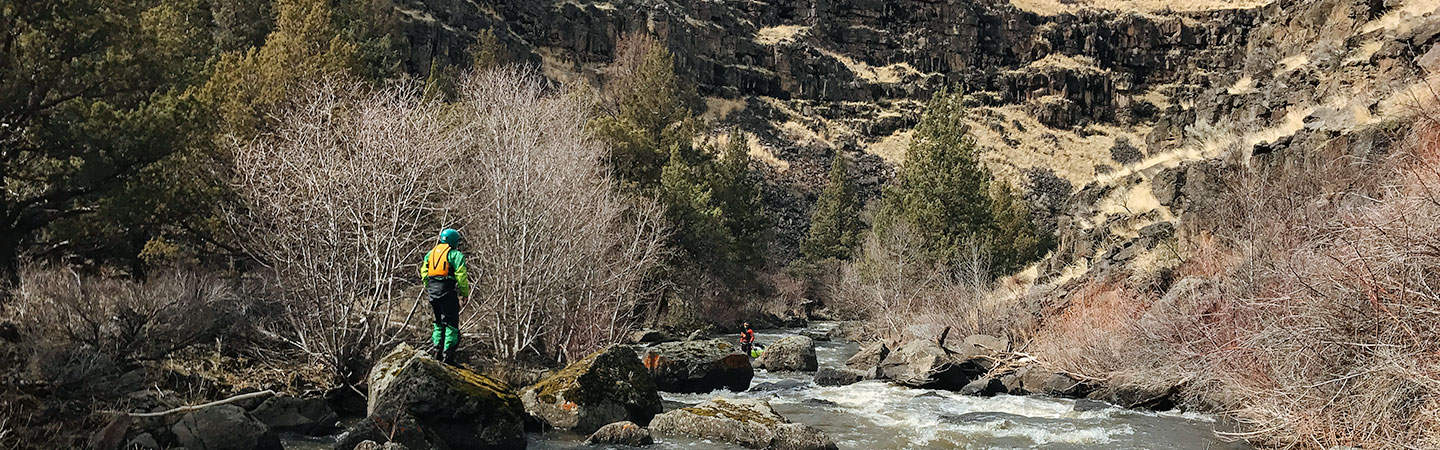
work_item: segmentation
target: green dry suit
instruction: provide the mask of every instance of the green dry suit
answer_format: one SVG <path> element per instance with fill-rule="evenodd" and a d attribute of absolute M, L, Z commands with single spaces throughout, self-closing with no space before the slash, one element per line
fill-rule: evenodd
<path fill-rule="evenodd" d="M 463 254 L 446 243 L 439 243 L 427 254 L 419 272 L 424 282 L 434 317 L 432 336 L 432 344 L 437 351 L 442 352 L 445 359 L 452 360 L 459 341 L 459 296 L 469 296 L 470 289 L 465 258 Z"/>

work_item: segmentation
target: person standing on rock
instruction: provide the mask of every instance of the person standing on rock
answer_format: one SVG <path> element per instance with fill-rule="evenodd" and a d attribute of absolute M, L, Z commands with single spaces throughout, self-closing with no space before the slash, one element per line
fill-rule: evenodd
<path fill-rule="evenodd" d="M 439 243 L 427 253 L 420 268 L 420 272 L 434 316 L 432 336 L 432 356 L 449 364 L 455 364 L 456 352 L 460 335 L 459 328 L 459 302 L 461 297 L 469 297 L 470 291 L 465 256 L 456 248 L 462 240 L 458 230 L 446 228 L 440 233 Z"/>

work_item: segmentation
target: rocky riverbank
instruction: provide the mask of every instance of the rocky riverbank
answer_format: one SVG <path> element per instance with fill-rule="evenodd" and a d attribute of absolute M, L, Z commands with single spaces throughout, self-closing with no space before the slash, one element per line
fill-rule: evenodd
<path fill-rule="evenodd" d="M 323 399 L 304 399 L 261 393 L 155 417 L 120 416 L 95 436 L 95 448 L 269 449 L 286 448 L 329 447 L 343 450 L 381 448 L 574 448 L 588 444 L 715 448 L 888 448 L 953 443 L 962 437 L 1001 444 L 1066 443 L 1084 446 L 1177 439 L 1181 447 L 1214 444 L 1208 419 L 1194 415 L 1132 411 L 1125 407 L 1165 409 L 1173 404 L 1163 392 L 1136 391 L 1041 368 L 997 339 L 985 336 L 860 344 L 826 337 L 835 324 L 821 324 L 816 328 L 761 333 L 761 342 L 771 343 L 759 370 L 727 344 L 731 337 L 610 346 L 547 376 L 531 386 L 514 387 L 464 368 L 448 367 L 405 345 L 393 349 L 370 373 L 365 417 L 331 438 L 296 438 L 337 432 L 338 416 Z M 930 421 L 934 430 L 896 429 Z"/>

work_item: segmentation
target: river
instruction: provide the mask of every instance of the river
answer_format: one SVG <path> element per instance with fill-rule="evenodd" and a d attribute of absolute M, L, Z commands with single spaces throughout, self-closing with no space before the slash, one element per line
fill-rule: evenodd
<path fill-rule="evenodd" d="M 718 391 L 706 394 L 684 394 L 662 393 L 666 410 L 693 405 L 712 398 L 747 398 L 768 400 L 776 411 L 790 420 L 816 426 L 834 439 L 841 449 L 979 449 L 1004 448 L 1089 449 L 1200 449 L 1247 448 L 1240 444 L 1223 442 L 1212 433 L 1218 425 L 1214 418 L 1196 413 L 1134 411 L 1083 401 L 1078 409 L 1076 400 L 1021 396 L 972 397 L 945 391 L 897 387 L 881 381 L 866 381 L 848 386 L 824 387 L 814 384 L 812 373 L 756 371 L 751 392 Z M 603 448 L 582 445 L 584 436 L 562 431 L 529 434 L 529 448 L 551 450 Z M 819 365 L 839 367 L 859 349 L 855 343 L 836 341 L 816 341 Z M 658 434 L 653 449 L 731 449 L 735 446 Z M 785 335 L 801 334 L 806 328 L 757 331 L 758 342 L 771 342 Z M 836 324 L 817 321 L 807 330 L 812 333 L 829 331 Z M 777 390 L 752 391 L 768 382 Z M 726 335 L 727 339 L 738 340 L 738 335 Z"/>

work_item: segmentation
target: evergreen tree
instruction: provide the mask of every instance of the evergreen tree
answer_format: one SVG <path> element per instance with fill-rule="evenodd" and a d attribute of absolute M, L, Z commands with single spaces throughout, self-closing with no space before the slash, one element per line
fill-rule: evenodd
<path fill-rule="evenodd" d="M 709 179 L 712 169 L 709 159 L 694 146 L 673 146 L 668 161 L 662 169 L 661 182 L 658 191 L 661 202 L 666 208 L 666 215 L 676 230 L 673 237 L 678 245 L 693 257 L 708 261 L 725 261 L 734 242 L 733 237 L 726 226 L 723 213 Z"/>
<path fill-rule="evenodd" d="M 672 239 L 691 258 L 702 261 L 716 273 L 732 277 L 763 261 L 770 223 L 763 209 L 758 181 L 750 175 L 748 149 L 743 133 L 732 132 L 726 145 L 696 145 L 700 127 L 687 105 L 694 92 L 682 86 L 674 70 L 673 56 L 658 42 L 642 33 L 625 36 L 617 46 L 616 62 L 605 70 L 610 75 L 604 86 L 601 116 L 591 123 L 592 130 L 611 148 L 610 159 L 615 176 L 637 193 L 656 197 L 666 206 L 668 217 L 675 229 Z"/>
<path fill-rule="evenodd" d="M 670 160 L 670 150 L 678 146 L 692 146 L 697 134 L 694 118 L 686 104 L 692 94 L 683 89 L 674 70 L 673 56 L 655 39 L 643 34 L 631 34 L 621 39 L 617 46 L 615 62 L 606 69 L 609 75 L 604 87 L 603 115 L 591 123 L 596 134 L 610 145 L 612 169 L 619 179 L 641 190 L 649 190 L 659 185 L 662 167 Z"/>
<path fill-rule="evenodd" d="M 859 217 L 860 207 L 855 186 L 849 177 L 847 160 L 837 152 L 830 168 L 828 183 L 817 200 L 812 213 L 810 228 L 806 238 L 801 244 L 801 251 L 807 260 L 816 261 L 833 258 L 842 260 L 849 259 L 853 250 L 858 244 L 862 224 Z"/>
<path fill-rule="evenodd" d="M 188 148 L 205 127 L 199 102 L 182 88 L 187 69 L 170 70 L 171 62 L 193 63 L 181 41 L 160 39 L 147 29 L 162 29 L 168 24 L 188 24 L 195 16 L 180 1 L 173 10 L 145 14 L 152 4 L 87 0 L 6 2 L 0 11 L 0 87 L 0 186 L 0 258 L 0 296 L 18 280 L 18 256 L 23 246 L 63 247 L 67 236 L 43 236 L 39 231 L 57 221 L 88 217 L 95 226 L 108 226 L 108 222 L 92 220 L 96 204 L 136 178 L 136 174 L 178 149 Z"/>
<path fill-rule="evenodd" d="M 1028 208 L 1007 185 L 995 182 L 989 170 L 980 162 L 977 148 L 968 134 L 959 92 L 941 91 L 933 96 L 916 130 L 895 184 L 885 189 L 883 205 L 876 221 L 877 232 L 885 233 L 902 222 L 921 236 L 924 253 L 937 263 L 950 266 L 964 256 L 967 246 L 976 245 L 990 255 L 992 276 L 1008 273 L 1035 259 L 1048 249 L 1049 240 L 1039 236 L 1029 217 Z"/>
<path fill-rule="evenodd" d="M 299 83 L 309 80 L 353 76 L 359 61 L 359 45 L 342 37 L 341 30 L 336 27 L 334 13 L 328 0 L 278 0 L 276 4 L 277 16 L 276 25 L 261 47 L 224 55 L 217 63 L 212 76 L 202 90 L 202 94 L 218 113 L 223 132 L 244 138 L 255 134 L 262 128 L 264 115 L 285 100 Z"/>
<path fill-rule="evenodd" d="M 730 249 L 730 259 L 744 266 L 754 266 L 762 262 L 769 240 L 769 231 L 772 225 L 765 210 L 758 180 L 751 176 L 749 150 L 745 135 L 737 129 L 732 130 L 725 145 L 719 151 L 720 155 L 712 181 L 724 222 L 733 242 Z"/>

